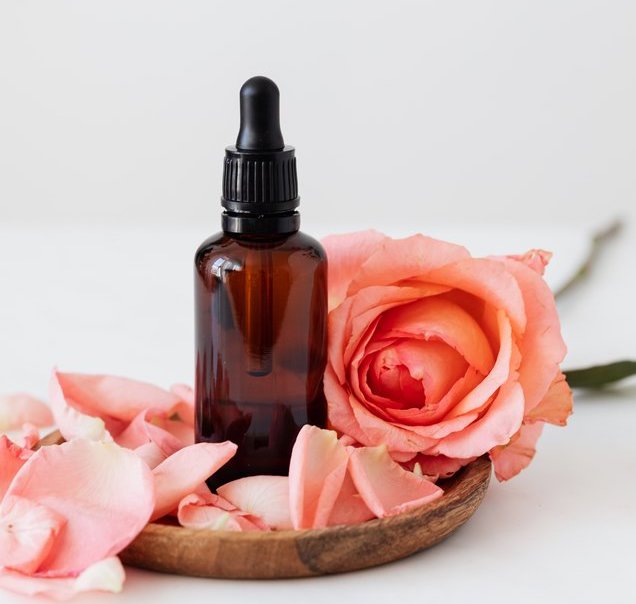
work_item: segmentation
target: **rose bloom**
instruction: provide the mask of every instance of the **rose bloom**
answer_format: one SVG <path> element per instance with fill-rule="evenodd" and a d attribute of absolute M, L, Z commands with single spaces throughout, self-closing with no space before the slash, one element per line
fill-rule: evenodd
<path fill-rule="evenodd" d="M 511 478 L 530 463 L 544 423 L 564 425 L 572 407 L 572 394 L 558 366 L 566 354 L 553 295 L 541 276 L 551 254 L 536 250 L 521 256 L 473 258 L 464 247 L 418 235 L 394 240 L 373 230 L 351 234 L 329 236 L 323 240 L 329 260 L 329 350 L 325 381 L 330 425 L 351 441 L 366 446 L 386 444 L 393 459 L 432 477 L 448 476 L 475 458 L 489 452 L 499 480 Z"/>

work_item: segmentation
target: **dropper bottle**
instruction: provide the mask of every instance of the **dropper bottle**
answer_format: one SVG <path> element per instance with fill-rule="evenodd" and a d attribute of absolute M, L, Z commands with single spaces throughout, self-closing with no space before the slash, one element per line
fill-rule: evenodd
<path fill-rule="evenodd" d="M 235 146 L 227 147 L 224 164 L 222 204 L 222 231 L 206 240 L 195 253 L 196 376 L 196 438 L 198 442 L 234 441 L 238 446 L 237 455 L 208 482 L 212 488 L 239 477 L 261 474 L 286 475 L 296 434 L 305 423 L 326 426 L 326 405 L 323 390 L 327 337 L 327 260 L 319 242 L 299 231 L 300 221 L 295 149 L 284 144 L 279 121 L 279 90 L 274 82 L 260 75 L 245 82 L 240 92 L 240 129 Z"/>

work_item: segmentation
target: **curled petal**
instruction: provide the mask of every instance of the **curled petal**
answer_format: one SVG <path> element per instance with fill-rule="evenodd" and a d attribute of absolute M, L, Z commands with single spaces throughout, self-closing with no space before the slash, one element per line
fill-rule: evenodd
<path fill-rule="evenodd" d="M 14 443 L 6 435 L 0 435 L 0 501 L 2 501 L 4 495 L 15 476 L 19 470 L 34 453 L 28 448 L 24 448 Z"/>
<path fill-rule="evenodd" d="M 200 443 L 182 448 L 153 469 L 156 502 L 152 520 L 159 518 L 175 510 L 182 498 L 191 493 L 234 456 L 237 448 L 234 443 L 228 441 L 221 443 Z"/>
<path fill-rule="evenodd" d="M 567 419 L 572 412 L 573 404 L 573 398 L 571 389 L 567 383 L 564 375 L 559 371 L 557 377 L 553 382 L 541 402 L 527 414 L 525 420 L 529 422 L 538 421 L 546 422 L 562 426 L 566 425 Z"/>
<path fill-rule="evenodd" d="M 0 517 L 0 567 L 4 567 L 29 574 L 34 573 L 52 549 L 55 539 L 65 523 L 65 519 L 55 512 L 45 506 L 21 497 L 11 497 L 4 500 Z"/>
<path fill-rule="evenodd" d="M 483 455 L 495 446 L 507 444 L 513 435 L 518 431 L 523 419 L 524 400 L 523 391 L 517 382 L 508 382 L 502 387 L 484 415 L 461 431 L 450 435 L 443 439 L 427 453 L 444 455 L 455 458 L 467 458 Z"/>
<path fill-rule="evenodd" d="M 53 549 L 37 571 L 54 577 L 78 573 L 93 563 L 116 554 L 129 544 L 145 526 L 151 514 L 154 502 L 152 474 L 146 464 L 132 452 L 113 443 L 100 442 L 78 439 L 55 446 L 43 447 L 34 453 L 15 476 L 0 507 L 0 514 L 4 514 L 13 496 L 26 498 L 51 510 L 66 519 L 66 524 L 56 540 Z"/>
<path fill-rule="evenodd" d="M 183 498 L 179 504 L 178 513 L 178 520 L 181 525 L 188 528 L 214 530 L 247 531 L 270 530 L 262 519 L 249 513 L 238 510 L 234 505 L 215 494 L 198 495 L 193 493 Z"/>
<path fill-rule="evenodd" d="M 517 281 L 523 296 L 527 319 L 527 328 L 519 344 L 522 362 L 519 368 L 519 381 L 524 391 L 526 413 L 532 410 L 545 396 L 550 386 L 559 372 L 559 365 L 566 355 L 566 347 L 560 332 L 560 324 L 554 297 L 546 282 L 534 271 L 522 263 L 507 259 L 498 260 Z"/>
<path fill-rule="evenodd" d="M 51 426 L 54 420 L 50 408 L 44 403 L 38 399 L 26 393 L 18 393 L 9 395 L 0 396 L 0 432 L 6 432 L 17 430 L 25 423 L 29 423 L 39 427 Z"/>
<path fill-rule="evenodd" d="M 390 458 L 386 445 L 375 447 L 367 447 L 351 450 L 350 465 L 351 476 L 357 490 L 368 507 L 377 517 L 381 518 L 401 513 L 420 506 L 439 498 L 443 493 L 442 489 L 427 479 L 405 470 Z"/>
<path fill-rule="evenodd" d="M 220 487 L 216 490 L 221 496 L 229 501 L 239 509 L 261 518 L 267 526 L 276 529 L 292 529 L 292 524 L 290 511 L 289 478 L 285 476 L 251 476 L 235 480 Z"/>
<path fill-rule="evenodd" d="M 175 384 L 171 386 L 170 391 L 178 397 L 185 404 L 178 407 L 178 414 L 183 422 L 190 426 L 194 426 L 194 418 L 195 396 L 193 388 L 185 384 Z"/>
<path fill-rule="evenodd" d="M 456 472 L 476 459 L 476 457 L 463 459 L 459 458 L 451 458 L 444 455 L 430 455 L 420 454 L 409 463 L 409 467 L 413 466 L 413 471 L 436 481 L 441 478 L 447 478 L 455 474 Z"/>
<path fill-rule="evenodd" d="M 493 462 L 496 478 L 501 481 L 507 480 L 513 477 L 528 466 L 532 460 L 535 454 L 536 443 L 542 432 L 544 424 L 541 421 L 536 423 L 526 424 L 522 425 L 519 431 L 510 441 L 508 445 L 495 448 L 490 452 L 490 456 Z"/>
<path fill-rule="evenodd" d="M 68 403 L 60 382 L 58 372 L 53 370 L 49 384 L 49 396 L 56 425 L 66 441 L 70 441 L 77 438 L 82 438 L 97 441 L 112 441 L 112 437 L 107 429 L 103 419 L 82 413 Z"/>
<path fill-rule="evenodd" d="M 68 600 L 80 593 L 90 591 L 99 591 L 115 593 L 121 592 L 125 578 L 124 569 L 118 557 L 111 557 L 99 561 L 91 565 L 75 577 L 49 577 L 31 576 L 18 572 L 0 568 L 0 586 L 11 591 L 29 596 L 42 595 L 60 601 Z"/>
<path fill-rule="evenodd" d="M 152 442 L 168 457 L 184 446 L 180 440 L 158 425 L 164 422 L 163 413 L 152 409 L 147 409 L 139 413 L 135 418 L 115 439 L 118 444 L 127 448 L 136 449 L 147 443 Z"/>
<path fill-rule="evenodd" d="M 130 422 L 142 411 L 151 408 L 164 412 L 169 416 L 175 413 L 182 414 L 187 417 L 191 411 L 191 406 L 174 393 L 144 382 L 115 376 L 79 374 L 55 372 L 61 392 L 68 405 L 87 415 L 104 419 L 107 429 L 114 435 Z"/>
<path fill-rule="evenodd" d="M 553 255 L 551 252 L 540 249 L 533 249 L 521 255 L 509 255 L 507 258 L 521 262 L 533 270 L 538 274 L 542 276 L 544 273 L 547 266 Z"/>
<path fill-rule="evenodd" d="M 369 508 L 356 488 L 349 472 L 347 472 L 345 477 L 328 522 L 328 526 L 356 524 L 375 518 L 374 514 Z"/>
<path fill-rule="evenodd" d="M 347 471 L 348 455 L 344 446 L 339 442 L 335 431 L 323 430 L 314 426 L 305 425 L 299 433 L 292 451 L 289 472 L 289 485 L 290 509 L 292 524 L 295 529 L 312 528 L 323 528 L 327 525 Z"/>

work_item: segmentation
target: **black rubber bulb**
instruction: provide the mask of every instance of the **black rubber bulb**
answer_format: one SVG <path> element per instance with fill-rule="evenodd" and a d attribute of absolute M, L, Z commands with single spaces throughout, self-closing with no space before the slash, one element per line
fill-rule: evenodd
<path fill-rule="evenodd" d="M 236 149 L 250 151 L 270 151 L 283 149 L 284 142 L 280 127 L 279 102 L 279 89 L 273 81 L 263 76 L 255 76 L 246 81 L 240 89 L 240 128 L 236 143 Z"/>

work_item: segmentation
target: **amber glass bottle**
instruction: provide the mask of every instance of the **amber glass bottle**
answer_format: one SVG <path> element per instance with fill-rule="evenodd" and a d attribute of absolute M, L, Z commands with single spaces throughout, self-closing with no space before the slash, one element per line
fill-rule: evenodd
<path fill-rule="evenodd" d="M 323 390 L 323 374 L 326 362 L 327 280 L 326 257 L 320 243 L 299 231 L 298 198 L 294 148 L 284 145 L 280 131 L 278 113 L 279 99 L 277 86 L 268 78 L 256 77 L 247 81 L 241 89 L 241 127 L 236 146 L 226 148 L 222 204 L 225 209 L 222 219 L 223 231 L 205 241 L 195 255 L 196 370 L 196 437 L 198 442 L 217 442 L 230 440 L 238 444 L 237 455 L 209 481 L 212 488 L 234 479 L 255 474 L 287 474 L 293 443 L 302 425 L 309 423 L 324 427 L 326 423 L 326 405 Z"/>

